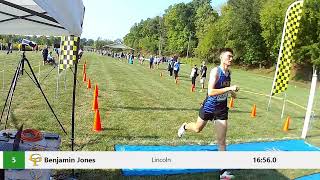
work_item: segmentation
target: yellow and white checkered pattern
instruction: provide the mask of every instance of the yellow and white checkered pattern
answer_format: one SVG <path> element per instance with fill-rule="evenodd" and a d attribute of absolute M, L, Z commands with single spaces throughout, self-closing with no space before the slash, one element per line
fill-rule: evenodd
<path fill-rule="evenodd" d="M 61 43 L 60 47 L 61 51 L 59 61 L 59 69 L 66 69 L 74 64 L 75 60 L 76 61 L 78 49 L 79 39 L 80 39 L 79 37 L 71 36 L 62 36 L 61 39 Z"/>
<path fill-rule="evenodd" d="M 303 1 L 297 1 L 290 5 L 290 6 L 287 11 L 285 24 L 283 34 L 284 32 L 284 36 L 282 38 L 280 50 L 278 60 L 278 65 L 276 74 L 276 78 L 274 84 L 272 92 L 272 96 L 273 95 L 283 92 L 287 89 L 290 76 L 290 71 L 292 59 L 293 49 L 295 46 L 295 42 L 297 38 L 297 34 L 299 29 L 300 21 L 302 13 Z"/>

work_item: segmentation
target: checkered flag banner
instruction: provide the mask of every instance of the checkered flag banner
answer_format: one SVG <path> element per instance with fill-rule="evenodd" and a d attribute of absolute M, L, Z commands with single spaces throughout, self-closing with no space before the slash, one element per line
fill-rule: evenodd
<path fill-rule="evenodd" d="M 295 2 L 291 4 L 287 10 L 285 20 L 280 49 L 279 53 L 277 66 L 276 70 L 275 77 L 273 84 L 272 92 L 272 96 L 276 94 L 280 93 L 286 90 L 288 86 L 290 75 L 291 63 L 292 61 L 293 49 L 295 46 L 295 42 L 297 38 L 297 34 L 299 29 L 300 21 L 302 13 L 303 1 L 301 0 Z"/>
<path fill-rule="evenodd" d="M 61 46 L 60 44 L 61 51 L 59 61 L 59 69 L 61 70 L 66 69 L 74 64 L 75 60 L 76 61 L 78 49 L 79 39 L 80 39 L 79 37 L 71 36 L 62 36 L 61 39 Z"/>

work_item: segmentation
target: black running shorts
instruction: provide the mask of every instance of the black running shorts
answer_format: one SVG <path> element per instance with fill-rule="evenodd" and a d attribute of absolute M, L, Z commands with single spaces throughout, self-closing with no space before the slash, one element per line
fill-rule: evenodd
<path fill-rule="evenodd" d="M 227 120 L 228 118 L 228 107 L 226 107 L 226 109 L 221 110 L 217 110 L 212 113 L 205 112 L 203 108 L 203 107 L 202 105 L 199 111 L 199 116 L 201 119 L 206 121 L 211 120 L 211 121 L 214 120 Z"/>

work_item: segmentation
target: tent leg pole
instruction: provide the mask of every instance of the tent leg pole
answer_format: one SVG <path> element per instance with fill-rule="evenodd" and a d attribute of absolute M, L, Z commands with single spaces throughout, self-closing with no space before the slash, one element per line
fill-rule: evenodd
<path fill-rule="evenodd" d="M 59 90 L 59 66 L 57 69 L 57 83 L 56 90 L 56 94 L 55 98 L 57 99 L 58 98 Z"/>
<path fill-rule="evenodd" d="M 75 109 L 76 93 L 77 77 L 77 67 L 79 58 L 78 54 L 80 46 L 80 36 L 77 44 L 78 49 L 77 47 L 76 59 L 74 64 L 75 70 L 73 76 L 73 89 L 72 106 L 72 117 L 71 140 L 71 148 L 73 152 L 74 150 L 74 142 L 75 136 L 74 138 L 75 126 Z M 72 170 L 72 175 L 74 179 L 75 177 L 75 173 L 73 168 Z"/>
<path fill-rule="evenodd" d="M 71 140 L 71 148 L 73 152 L 74 150 L 74 131 L 75 127 L 74 129 L 75 121 L 75 107 L 76 93 L 77 71 L 77 62 L 76 60 L 74 67 L 75 65 L 75 69 L 73 83 L 73 90 L 72 105 L 72 125 Z"/>
<path fill-rule="evenodd" d="M 5 77 L 5 68 L 6 70 L 5 66 L 5 62 L 4 61 L 3 75 L 3 81 L 2 86 L 3 84 L 2 92 L 4 98 L 4 91 Z"/>
<path fill-rule="evenodd" d="M 39 69 L 38 78 L 40 82 L 41 67 L 41 58 L 39 61 Z"/>

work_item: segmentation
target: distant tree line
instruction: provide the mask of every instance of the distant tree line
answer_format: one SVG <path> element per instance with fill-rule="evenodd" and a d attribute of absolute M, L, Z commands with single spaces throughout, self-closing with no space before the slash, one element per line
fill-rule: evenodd
<path fill-rule="evenodd" d="M 230 0 L 221 8 L 221 12 L 217 12 L 211 5 L 211 0 L 194 0 L 189 3 L 181 3 L 170 6 L 165 11 L 164 15 L 146 19 L 134 24 L 131 28 L 129 33 L 124 37 L 124 43 L 142 53 L 153 54 L 171 55 L 176 54 L 180 56 L 190 56 L 199 58 L 212 62 L 218 60 L 217 55 L 219 48 L 224 47 L 230 47 L 234 49 L 235 55 L 235 63 L 247 66 L 272 66 L 276 63 L 280 46 L 281 39 L 285 15 L 287 8 L 296 0 Z M 320 0 L 304 0 L 304 5 L 300 28 L 294 54 L 294 59 L 295 63 L 305 65 L 315 64 L 320 65 Z"/>
<path fill-rule="evenodd" d="M 30 36 L 10 35 L 0 35 L 0 43 L 4 44 L 5 47 L 8 42 L 15 44 L 14 45 L 14 47 L 17 47 L 17 44 L 20 44 L 22 40 L 23 39 L 27 39 L 36 43 L 41 46 L 46 46 L 46 45 L 50 46 L 54 46 L 54 44 L 60 44 L 61 40 L 61 38 L 60 37 L 48 36 Z M 102 49 L 103 46 L 108 44 L 115 43 L 122 43 L 122 40 L 118 39 L 114 41 L 103 39 L 100 36 L 97 40 L 82 38 L 81 37 L 80 46 L 82 47 L 86 46 L 90 46 L 97 49 Z"/>
<path fill-rule="evenodd" d="M 17 44 L 21 43 L 22 39 L 27 39 L 31 41 L 35 42 L 39 45 L 52 45 L 56 43 L 60 43 L 60 37 L 48 36 L 50 37 L 44 36 L 30 36 L 12 35 L 0 35 L 0 42 L 4 44 L 8 43 L 9 42 L 16 44 Z"/>

